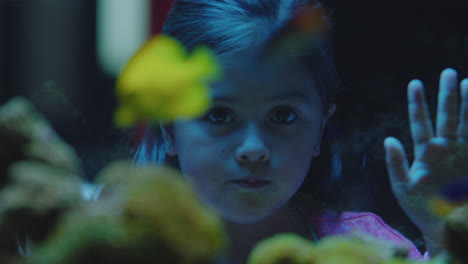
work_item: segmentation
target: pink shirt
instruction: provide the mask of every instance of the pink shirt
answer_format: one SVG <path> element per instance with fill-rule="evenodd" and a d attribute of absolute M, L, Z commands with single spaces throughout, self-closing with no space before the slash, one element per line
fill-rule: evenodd
<path fill-rule="evenodd" d="M 423 256 L 412 242 L 395 230 L 390 227 L 378 216 L 372 213 L 366 212 L 344 212 L 340 214 L 333 211 L 324 211 L 326 212 L 307 214 L 306 216 L 310 222 L 316 234 L 318 239 L 330 235 L 345 234 L 353 231 L 357 231 L 371 235 L 373 237 L 393 242 L 396 246 L 401 247 L 401 246 L 409 248 L 408 259 L 415 259 L 426 260 L 430 258 L 427 253 Z"/>

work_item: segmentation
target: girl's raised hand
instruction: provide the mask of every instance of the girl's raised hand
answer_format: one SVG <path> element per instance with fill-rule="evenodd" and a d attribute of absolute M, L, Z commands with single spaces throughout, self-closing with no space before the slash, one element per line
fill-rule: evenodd
<path fill-rule="evenodd" d="M 410 127 L 414 146 L 414 161 L 410 167 L 403 146 L 397 139 L 390 137 L 385 139 L 384 145 L 386 154 L 387 169 L 394 194 L 401 206 L 415 224 L 419 227 L 423 234 L 430 252 L 434 254 L 440 250 L 439 243 L 441 243 L 441 231 L 443 220 L 432 212 L 429 205 L 429 201 L 438 195 L 445 186 L 461 178 L 468 178 L 468 79 L 464 79 L 460 84 L 461 102 L 461 108 L 458 107 L 459 99 L 459 90 L 457 72 L 452 69 L 445 69 L 440 76 L 436 126 L 435 133 L 430 117 L 424 93 L 423 83 L 418 80 L 411 81 L 408 86 L 408 106 Z"/>

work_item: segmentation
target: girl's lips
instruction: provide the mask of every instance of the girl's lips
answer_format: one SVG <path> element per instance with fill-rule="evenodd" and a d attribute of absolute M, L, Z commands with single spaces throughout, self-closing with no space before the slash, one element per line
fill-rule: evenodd
<path fill-rule="evenodd" d="M 261 188 L 266 186 L 270 184 L 272 182 L 268 180 L 232 180 L 231 182 L 245 188 Z"/>

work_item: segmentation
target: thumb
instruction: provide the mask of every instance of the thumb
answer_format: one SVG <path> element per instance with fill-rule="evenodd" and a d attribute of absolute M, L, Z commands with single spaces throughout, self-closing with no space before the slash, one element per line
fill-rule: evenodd
<path fill-rule="evenodd" d="M 386 157 L 387 171 L 389 175 L 391 184 L 392 184 L 392 188 L 395 188 L 395 184 L 400 183 L 406 184 L 409 183 L 409 167 L 405 151 L 403 146 L 399 140 L 393 137 L 387 137 L 384 141 L 385 155 Z"/>

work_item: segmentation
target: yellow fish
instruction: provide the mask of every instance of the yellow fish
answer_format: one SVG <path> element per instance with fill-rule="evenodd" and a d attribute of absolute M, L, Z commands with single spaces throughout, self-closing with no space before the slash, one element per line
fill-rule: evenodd
<path fill-rule="evenodd" d="M 429 207 L 433 213 L 439 216 L 444 217 L 449 215 L 453 211 L 457 208 L 468 204 L 468 179 L 465 174 L 464 177 L 453 182 L 443 187 L 440 193 L 429 200 Z"/>
<path fill-rule="evenodd" d="M 116 90 L 120 105 L 115 114 L 115 123 L 121 127 L 128 127 L 142 121 L 152 121 L 169 122 L 179 118 L 195 118 L 201 115 L 207 110 L 211 103 L 208 86 L 209 82 L 217 79 L 221 76 L 221 71 L 215 56 L 208 48 L 201 46 L 196 48 L 189 54 L 177 40 L 165 35 L 157 35 L 146 42 L 140 49 L 129 61 L 118 78 Z"/>

